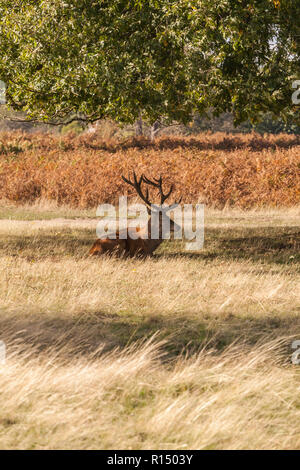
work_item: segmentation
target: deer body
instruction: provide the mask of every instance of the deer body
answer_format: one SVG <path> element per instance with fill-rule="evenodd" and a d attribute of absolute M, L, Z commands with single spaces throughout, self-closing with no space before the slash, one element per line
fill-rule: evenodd
<path fill-rule="evenodd" d="M 141 229 L 134 229 L 134 233 L 138 233 L 138 238 L 134 239 L 130 237 L 130 233 L 133 229 L 130 228 L 122 230 L 116 232 L 116 239 L 112 239 L 108 238 L 104 239 L 98 239 L 93 245 L 89 253 L 91 255 L 101 255 L 105 253 L 115 254 L 117 256 L 127 256 L 132 257 L 137 256 L 142 257 L 151 256 L 153 253 L 164 240 L 163 238 L 155 239 L 151 239 L 149 236 L 151 232 L 151 219 L 149 219 L 147 226 Z M 144 233 L 148 233 L 148 238 L 144 238 Z M 122 236 L 125 232 L 126 237 Z M 170 226 L 173 221 L 170 220 Z"/>
<path fill-rule="evenodd" d="M 115 238 L 97 239 L 90 250 L 89 254 L 93 256 L 107 254 L 113 254 L 117 256 L 127 256 L 132 257 L 136 256 L 143 257 L 151 256 L 158 247 L 165 239 L 165 227 L 167 227 L 167 232 L 171 234 L 180 229 L 181 227 L 168 217 L 166 212 L 175 208 L 180 202 L 180 201 L 167 208 L 163 208 L 163 203 L 172 193 L 173 185 L 165 196 L 162 191 L 162 178 L 152 181 L 147 178 L 143 175 L 138 180 L 134 172 L 134 182 L 122 177 L 125 182 L 133 186 L 147 207 L 149 218 L 145 227 L 139 228 L 135 228 L 129 227 L 116 232 Z M 148 188 L 145 195 L 142 193 L 141 186 L 142 182 L 158 188 L 161 196 L 161 206 L 150 205 Z M 154 233 L 158 234 L 158 238 L 151 238 L 151 233 L 154 227 Z M 156 216 L 153 224 L 153 212 L 158 212 L 158 217 Z"/>

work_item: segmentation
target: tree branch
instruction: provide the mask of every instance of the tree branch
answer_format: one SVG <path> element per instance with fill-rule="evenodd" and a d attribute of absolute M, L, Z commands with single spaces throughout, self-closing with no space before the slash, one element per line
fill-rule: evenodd
<path fill-rule="evenodd" d="M 23 123 L 36 123 L 49 125 L 54 126 L 67 125 L 73 122 L 78 121 L 88 123 L 93 123 L 103 118 L 103 116 L 98 116 L 96 117 L 84 117 L 86 118 L 80 117 L 75 117 L 68 119 L 70 120 L 62 121 L 58 121 L 54 122 L 50 121 L 49 122 L 36 119 L 27 119 L 11 118 L 7 117 L 6 119 L 12 122 Z"/>

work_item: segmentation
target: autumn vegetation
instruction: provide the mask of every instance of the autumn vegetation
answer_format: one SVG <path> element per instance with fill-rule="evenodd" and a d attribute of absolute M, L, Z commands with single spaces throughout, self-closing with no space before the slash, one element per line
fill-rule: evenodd
<path fill-rule="evenodd" d="M 243 134 L 233 135 L 204 133 L 193 137 L 162 137 L 153 142 L 143 137 L 114 140 L 110 139 L 103 140 L 95 135 L 86 133 L 79 136 L 68 134 L 64 137 L 52 134 L 25 134 L 21 133 L 1 133 L 0 138 L 0 198 L 17 203 L 32 203 L 41 198 L 74 207 L 87 208 L 96 207 L 98 203 L 106 202 L 115 203 L 120 195 L 127 193 L 128 188 L 121 178 L 121 174 L 127 175 L 133 168 L 137 172 L 145 172 L 151 176 L 163 175 L 166 183 L 175 182 L 174 197 L 183 195 L 183 203 L 203 202 L 217 208 L 232 206 L 242 208 L 269 206 L 293 206 L 300 202 L 300 137 L 295 135 L 273 135 Z M 135 194 L 129 190 L 129 197 Z"/>

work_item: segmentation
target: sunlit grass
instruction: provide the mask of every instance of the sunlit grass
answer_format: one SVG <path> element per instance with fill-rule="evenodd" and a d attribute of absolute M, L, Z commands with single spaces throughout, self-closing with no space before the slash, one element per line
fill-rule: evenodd
<path fill-rule="evenodd" d="M 204 249 L 196 253 L 187 252 L 182 242 L 165 242 L 152 260 L 88 258 L 88 250 L 95 237 L 96 220 L 91 213 L 45 206 L 10 207 L 11 220 L 7 220 L 3 206 L 0 227 L 0 338 L 7 346 L 7 363 L 0 366 L 1 395 L 0 448 L 8 448 L 194 449 L 299 448 L 299 398 L 300 384 L 299 367 L 291 363 L 291 339 L 300 339 L 299 208 L 245 212 L 238 210 L 207 210 Z M 48 220 L 38 220 L 47 211 Z"/>

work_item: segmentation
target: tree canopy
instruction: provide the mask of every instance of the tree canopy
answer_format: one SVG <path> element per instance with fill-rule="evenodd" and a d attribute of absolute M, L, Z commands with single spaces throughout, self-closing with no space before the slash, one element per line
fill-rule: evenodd
<path fill-rule="evenodd" d="M 293 105 L 291 98 L 293 91 L 292 82 L 300 78 L 300 2 L 295 0 L 163 0 L 0 0 L 0 79 L 6 83 L 6 102 L 12 109 L 26 112 L 27 119 L 60 122 L 72 115 L 91 121 L 103 118 L 110 118 L 124 123 L 135 121 L 141 113 L 144 119 L 153 122 L 163 116 L 168 119 L 187 122 L 195 112 L 204 114 L 211 109 L 215 115 L 233 111 L 236 123 L 249 119 L 256 121 L 265 111 L 276 117 L 289 118 L 299 123 L 299 106 Z"/>

